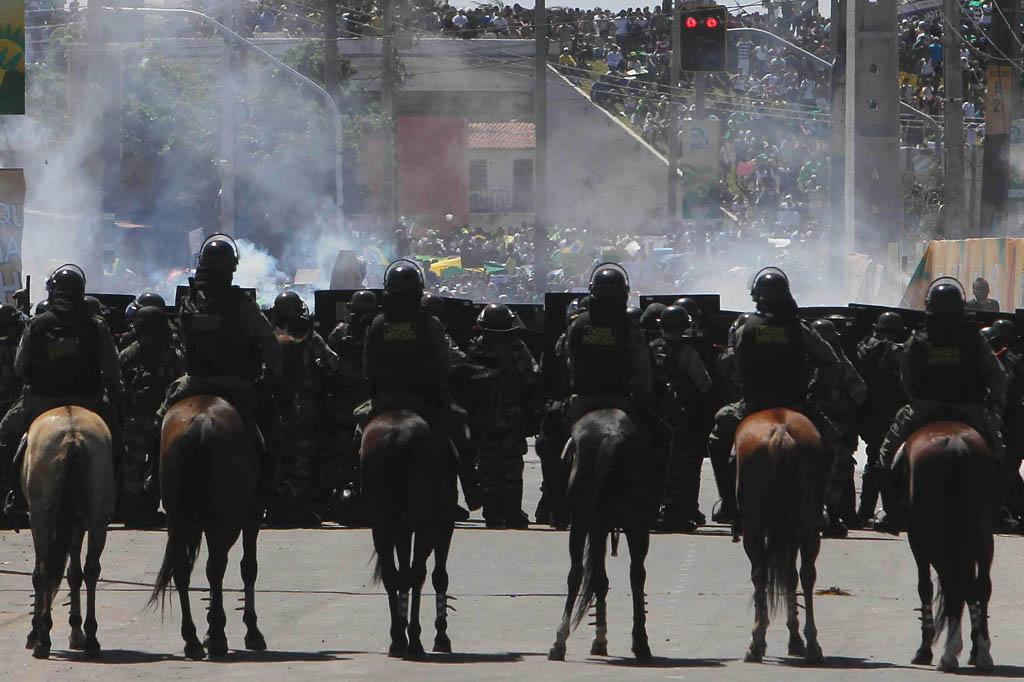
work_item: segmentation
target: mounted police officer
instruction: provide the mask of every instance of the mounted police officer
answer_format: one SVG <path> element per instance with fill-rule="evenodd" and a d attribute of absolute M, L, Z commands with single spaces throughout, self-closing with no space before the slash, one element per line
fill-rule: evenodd
<path fill-rule="evenodd" d="M 660 530 L 690 532 L 703 523 L 698 502 L 701 466 L 705 450 L 703 419 L 703 398 L 711 387 L 711 379 L 698 351 L 685 340 L 695 323 L 686 308 L 673 305 L 663 311 L 660 318 L 661 337 L 651 342 L 656 387 L 660 390 L 659 410 L 670 431 L 663 493 L 657 526 Z"/>
<path fill-rule="evenodd" d="M 282 417 L 283 432 L 289 446 L 282 454 L 280 466 L 279 496 L 270 516 L 280 522 L 309 527 L 319 527 L 320 515 L 334 486 L 337 472 L 321 466 L 318 447 L 319 427 L 322 419 L 326 378 L 339 370 L 339 358 L 315 330 L 306 305 L 296 291 L 284 291 L 275 299 L 271 312 L 276 334 L 281 341 L 283 377 L 276 393 L 278 409 Z"/>
<path fill-rule="evenodd" d="M 833 348 L 839 363 L 826 365 L 815 368 L 811 384 L 811 402 L 819 408 L 836 429 L 832 440 L 834 455 L 829 486 L 826 495 L 826 505 L 828 524 L 824 531 L 824 537 L 845 538 L 849 527 L 860 527 L 856 514 L 855 467 L 854 455 L 858 445 L 858 427 L 860 408 L 867 399 L 868 388 L 846 355 L 842 345 L 842 339 L 833 319 L 820 319 L 814 321 L 811 326 Z"/>
<path fill-rule="evenodd" d="M 1006 464 L 998 416 L 1004 408 L 1008 382 L 1007 376 L 986 340 L 965 320 L 965 300 L 959 283 L 947 277 L 933 282 L 926 299 L 926 328 L 914 334 L 907 345 L 901 369 L 902 382 L 911 402 L 899 411 L 881 447 L 880 456 L 887 484 L 896 496 L 903 492 L 898 482 L 906 463 L 896 457 L 897 449 L 915 431 L 931 422 L 952 419 L 965 422 L 983 437 L 1002 466 Z M 876 526 L 881 531 L 898 533 L 902 524 L 902 504 L 896 503 Z"/>
<path fill-rule="evenodd" d="M 821 435 L 826 457 L 831 458 L 828 448 L 833 427 L 818 411 L 809 408 L 807 401 L 810 378 L 813 366 L 837 365 L 838 359 L 830 346 L 817 333 L 800 321 L 797 305 L 790 292 L 788 277 L 778 268 L 764 268 L 755 276 L 750 292 L 757 308 L 737 331 L 736 357 L 743 383 L 743 400 L 721 408 L 716 415 L 708 446 L 712 460 L 729 461 L 736 429 L 746 416 L 758 411 L 775 407 L 788 407 L 803 412 L 815 425 Z M 730 462 L 729 485 L 721 486 L 722 504 L 714 518 L 717 522 L 731 522 L 735 524 L 738 520 L 735 496 L 735 465 Z"/>
<path fill-rule="evenodd" d="M 484 368 L 485 394 L 477 404 L 470 407 L 470 424 L 479 449 L 478 466 L 483 486 L 483 514 L 488 527 L 526 528 L 529 518 L 522 510 L 524 456 L 527 451 L 527 426 L 532 420 L 529 413 L 540 409 L 537 400 L 540 396 L 540 372 L 525 343 L 514 334 L 520 323 L 505 304 L 490 304 L 482 310 L 476 322 L 481 334 L 473 340 L 468 353 L 469 362 Z"/>
<path fill-rule="evenodd" d="M 157 511 L 159 500 L 158 488 L 160 425 L 156 415 L 170 384 L 185 372 L 184 355 L 172 345 L 171 330 L 163 307 L 145 306 L 136 310 L 131 319 L 133 340 L 119 355 L 125 395 L 124 426 L 125 456 L 120 470 L 119 485 L 120 510 L 126 525 L 152 526 L 160 521 Z"/>
<path fill-rule="evenodd" d="M 448 402 L 445 387 L 451 368 L 449 352 L 441 323 L 422 309 L 423 277 L 419 267 L 410 261 L 400 260 L 392 263 L 385 272 L 383 310 L 372 322 L 366 337 L 364 360 L 364 374 L 368 382 L 371 398 L 369 417 L 386 411 L 404 409 L 416 412 L 429 423 L 440 443 L 447 420 Z"/>
<path fill-rule="evenodd" d="M 48 305 L 45 311 L 32 319 L 22 335 L 15 361 L 15 371 L 26 384 L 22 400 L 17 400 L 0 423 L 0 446 L 11 492 L 8 507 L 20 510 L 24 504 L 16 472 L 24 449 L 23 435 L 33 420 L 47 410 L 66 405 L 78 405 L 94 411 L 103 418 L 112 434 L 115 462 L 119 460 L 120 431 L 117 414 L 122 401 L 121 379 L 116 350 L 109 330 L 103 320 L 91 314 L 84 303 L 85 275 L 78 266 L 69 264 L 58 267 L 47 280 Z M 12 460 L 16 447 L 19 454 Z"/>
<path fill-rule="evenodd" d="M 282 368 L 280 346 L 269 321 L 264 317 L 254 299 L 232 282 L 239 260 L 235 242 L 227 235 L 215 234 L 207 239 L 200 250 L 198 268 L 180 308 L 180 331 L 184 347 L 186 374 L 172 384 L 158 413 L 159 419 L 175 403 L 195 395 L 216 395 L 228 401 L 249 424 L 255 422 L 262 436 L 260 489 L 265 502 L 269 502 L 275 491 L 281 425 L 270 390 L 280 382 Z"/>
<path fill-rule="evenodd" d="M 902 364 L 907 332 L 903 318 L 896 312 L 887 311 L 880 314 L 873 326 L 873 333 L 857 345 L 857 367 L 868 388 L 868 395 L 863 407 L 860 422 L 860 436 L 865 444 L 866 463 L 863 469 L 860 503 L 857 516 L 862 526 L 866 526 L 874 516 L 880 492 L 881 472 L 880 447 L 897 413 L 908 401 L 900 377 L 900 368 Z M 883 499 L 883 505 L 888 504 L 888 500 Z"/>
<path fill-rule="evenodd" d="M 597 409 L 618 408 L 627 412 L 638 424 L 642 433 L 653 412 L 653 383 L 650 351 L 641 331 L 625 316 L 629 290 L 628 278 L 622 267 L 614 263 L 605 263 L 597 266 L 592 273 L 589 289 L 591 298 L 589 310 L 580 314 L 570 326 L 567 335 L 569 378 L 571 394 L 567 420 L 570 425 L 589 412 Z"/>

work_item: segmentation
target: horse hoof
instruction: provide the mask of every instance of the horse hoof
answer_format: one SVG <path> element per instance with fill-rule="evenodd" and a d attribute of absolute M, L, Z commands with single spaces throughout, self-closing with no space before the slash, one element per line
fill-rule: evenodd
<path fill-rule="evenodd" d="M 590 653 L 593 656 L 608 656 L 608 647 L 606 641 L 593 641 Z"/>
<path fill-rule="evenodd" d="M 975 657 L 971 664 L 979 670 L 984 671 L 991 671 L 994 667 L 994 662 L 992 657 L 988 652 L 980 651 Z"/>
<path fill-rule="evenodd" d="M 197 641 L 185 644 L 184 653 L 185 657 L 191 660 L 202 660 L 206 658 L 206 653 L 202 645 Z"/>
<path fill-rule="evenodd" d="M 437 635 L 435 638 L 432 651 L 436 653 L 441 653 L 450 654 L 452 651 L 452 646 L 449 638 L 445 635 Z"/>
<path fill-rule="evenodd" d="M 406 655 L 408 647 L 407 643 L 403 641 L 393 641 L 389 647 L 388 656 L 392 658 L 404 658 Z"/>
<path fill-rule="evenodd" d="M 424 660 L 426 657 L 426 652 L 421 642 L 420 642 L 418 638 L 410 641 L 406 651 L 405 660 Z"/>
<path fill-rule="evenodd" d="M 33 649 L 38 639 L 36 635 L 34 630 L 31 630 L 26 639 L 25 649 L 29 650 Z"/>
<path fill-rule="evenodd" d="M 749 663 L 761 663 L 763 659 L 764 652 L 753 648 L 748 649 L 744 658 L 744 662 Z"/>
<path fill-rule="evenodd" d="M 802 657 L 806 655 L 806 649 L 803 640 L 798 637 L 790 640 L 788 647 L 788 654 L 791 656 L 797 656 Z"/>
<path fill-rule="evenodd" d="M 943 655 L 936 669 L 942 672 L 954 672 L 959 668 L 959 664 L 956 656 L 948 655 Z"/>
<path fill-rule="evenodd" d="M 933 661 L 933 654 L 931 650 L 919 649 L 916 653 L 912 661 L 912 665 L 931 665 Z"/>
<path fill-rule="evenodd" d="M 633 645 L 632 651 L 636 660 L 641 663 L 650 663 L 653 659 L 652 653 L 648 644 L 646 643 Z"/>
<path fill-rule="evenodd" d="M 557 644 L 549 649 L 548 660 L 553 661 L 565 661 L 566 653 L 566 646 Z"/>
<path fill-rule="evenodd" d="M 810 664 L 821 664 L 824 660 L 822 649 L 818 644 L 811 644 L 807 646 L 806 653 L 804 657 L 806 662 Z"/>
<path fill-rule="evenodd" d="M 87 638 L 84 648 L 84 652 L 87 658 L 92 659 L 98 658 L 101 654 L 101 648 L 100 644 L 96 638 Z"/>
<path fill-rule="evenodd" d="M 48 659 L 50 652 L 50 644 L 46 643 L 36 643 L 32 651 L 32 656 L 37 659 Z"/>
<path fill-rule="evenodd" d="M 211 658 L 225 656 L 228 652 L 228 646 L 226 638 L 213 638 L 207 637 L 204 642 L 204 646 L 208 654 Z"/>
<path fill-rule="evenodd" d="M 265 651 L 267 648 L 267 644 L 265 639 L 261 632 L 258 631 L 246 632 L 244 641 L 245 649 L 253 651 Z"/>
<path fill-rule="evenodd" d="M 85 649 L 86 636 L 81 630 L 73 630 L 70 635 L 69 640 L 69 649 L 77 651 L 81 651 Z"/>

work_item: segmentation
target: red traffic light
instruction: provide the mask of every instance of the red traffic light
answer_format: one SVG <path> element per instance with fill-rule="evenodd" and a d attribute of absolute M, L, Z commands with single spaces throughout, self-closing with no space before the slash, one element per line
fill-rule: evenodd
<path fill-rule="evenodd" d="M 691 16 L 686 18 L 684 24 L 686 28 L 691 29 L 698 27 L 698 20 L 694 17 Z"/>
<path fill-rule="evenodd" d="M 719 23 L 718 19 L 714 17 L 708 17 L 705 22 L 705 24 L 709 29 L 713 29 L 718 27 Z"/>

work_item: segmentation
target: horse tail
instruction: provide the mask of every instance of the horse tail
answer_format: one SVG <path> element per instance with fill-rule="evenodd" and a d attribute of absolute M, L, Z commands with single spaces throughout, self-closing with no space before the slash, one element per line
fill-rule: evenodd
<path fill-rule="evenodd" d="M 162 562 L 147 605 L 154 608 L 159 601 L 161 608 L 177 567 L 181 566 L 190 574 L 197 558 L 202 540 L 202 531 L 193 527 L 209 497 L 209 461 L 203 461 L 203 454 L 217 437 L 213 421 L 209 414 L 204 413 L 196 416 L 188 429 L 179 436 L 170 446 L 168 458 L 179 471 L 177 478 L 180 483 L 180 489 L 175 491 L 176 509 L 167 514 L 168 537 Z"/>
<path fill-rule="evenodd" d="M 63 434 L 57 460 L 63 463 L 62 479 L 58 498 L 54 524 L 50 530 L 49 548 L 43 569 L 45 579 L 47 603 L 51 603 L 59 589 L 69 556 L 75 516 L 78 506 L 78 488 L 75 470 L 78 467 L 84 440 L 83 436 L 77 429 L 71 429 Z"/>
<path fill-rule="evenodd" d="M 978 512 L 974 511 L 971 502 L 970 484 L 963 484 L 971 479 L 972 454 L 968 445 L 961 435 L 955 435 L 948 438 L 945 448 L 948 458 L 947 487 L 945 494 L 952 504 L 945 505 L 935 522 L 936 531 L 943 534 L 944 539 L 939 542 L 933 561 L 938 578 L 938 587 L 934 601 L 935 623 L 935 642 L 939 638 L 946 626 L 952 626 L 960 621 L 970 588 L 976 577 L 978 569 L 976 543 L 972 534 L 976 525 L 973 521 Z"/>
<path fill-rule="evenodd" d="M 615 434 L 604 437 L 598 445 L 594 480 L 593 494 L 589 517 L 589 525 L 584 552 L 584 567 L 579 597 L 572 626 L 577 627 L 587 614 L 596 591 L 593 581 L 594 566 L 605 560 L 605 538 L 612 529 L 608 519 L 609 499 L 613 483 L 616 477 L 612 475 L 617 467 L 620 455 L 625 449 L 626 437 L 620 434 Z"/>
<path fill-rule="evenodd" d="M 770 612 L 773 616 L 785 600 L 795 567 L 792 559 L 797 541 L 796 517 L 800 510 L 798 475 L 796 469 L 796 443 L 784 423 L 773 427 L 767 446 L 770 471 L 770 493 L 767 499 L 766 517 L 767 595 Z"/>

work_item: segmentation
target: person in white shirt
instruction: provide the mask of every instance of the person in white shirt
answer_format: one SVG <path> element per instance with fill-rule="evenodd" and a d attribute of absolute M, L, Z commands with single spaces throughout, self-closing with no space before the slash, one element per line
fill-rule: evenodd
<path fill-rule="evenodd" d="M 976 115 L 976 107 L 974 103 L 970 100 L 965 100 L 962 105 L 963 117 L 966 118 L 974 118 Z"/>

